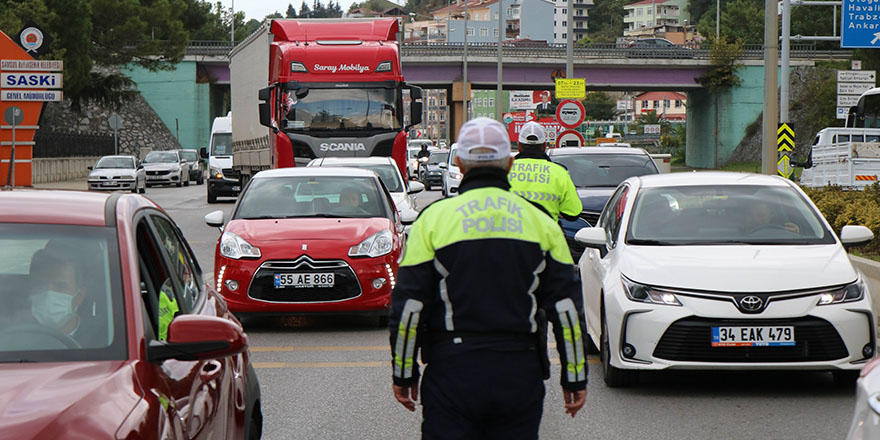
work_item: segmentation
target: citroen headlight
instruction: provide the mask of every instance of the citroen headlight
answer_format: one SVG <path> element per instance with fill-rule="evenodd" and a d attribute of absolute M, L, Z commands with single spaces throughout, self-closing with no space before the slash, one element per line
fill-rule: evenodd
<path fill-rule="evenodd" d="M 216 167 L 211 166 L 210 168 L 209 166 L 209 174 L 213 177 L 219 179 L 223 178 L 223 175 L 221 169 Z"/>
<path fill-rule="evenodd" d="M 261 258 L 261 252 L 259 248 L 252 245 L 236 234 L 229 232 L 224 232 L 221 237 L 220 246 L 220 252 L 222 256 L 233 259 L 248 258 Z"/>
<path fill-rule="evenodd" d="M 461 173 L 453 172 L 449 172 L 449 176 L 451 179 L 458 180 L 462 179 L 462 177 L 463 177 Z"/>
<path fill-rule="evenodd" d="M 838 289 L 822 293 L 817 304 L 818 305 L 822 305 L 837 304 L 841 303 L 861 300 L 864 296 L 866 289 L 864 281 L 860 279 L 858 281 Z"/>
<path fill-rule="evenodd" d="M 682 305 L 673 293 L 656 289 L 652 287 L 633 282 L 622 276 L 621 281 L 623 285 L 625 293 L 628 299 L 638 302 L 667 305 L 680 306 Z"/>
<path fill-rule="evenodd" d="M 357 245 L 351 247 L 349 251 L 348 255 L 352 257 L 377 257 L 385 255 L 391 252 L 393 245 L 393 233 L 389 230 L 383 230 L 372 235 Z"/>

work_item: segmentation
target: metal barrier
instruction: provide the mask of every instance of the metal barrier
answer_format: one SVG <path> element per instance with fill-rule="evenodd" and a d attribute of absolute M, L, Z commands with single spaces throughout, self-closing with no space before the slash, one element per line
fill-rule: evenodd
<path fill-rule="evenodd" d="M 61 158 L 102 156 L 114 154 L 114 146 L 113 135 L 89 135 L 59 132 L 50 132 L 43 130 L 38 130 L 34 136 L 33 158 Z"/>

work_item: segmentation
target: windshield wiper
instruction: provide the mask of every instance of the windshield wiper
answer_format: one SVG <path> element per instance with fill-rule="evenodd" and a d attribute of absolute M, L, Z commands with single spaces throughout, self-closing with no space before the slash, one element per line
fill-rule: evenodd
<path fill-rule="evenodd" d="M 661 246 L 669 246 L 680 245 L 677 243 L 666 241 L 650 239 L 631 239 L 627 241 L 627 244 L 636 245 Z"/>
<path fill-rule="evenodd" d="M 261 216 L 255 216 L 241 217 L 241 219 L 249 220 L 262 219 L 273 219 L 284 218 L 286 217 L 276 216 L 265 215 Z"/>

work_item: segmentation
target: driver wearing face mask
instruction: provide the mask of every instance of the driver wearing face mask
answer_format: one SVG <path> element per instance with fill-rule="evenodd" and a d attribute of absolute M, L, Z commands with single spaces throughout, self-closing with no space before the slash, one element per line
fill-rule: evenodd
<path fill-rule="evenodd" d="M 84 290 L 81 286 L 75 262 L 54 256 L 48 250 L 44 249 L 35 253 L 31 260 L 30 273 L 35 288 L 31 296 L 31 314 L 38 323 L 57 330 L 63 334 L 71 336 L 75 334 L 80 326 L 80 319 L 76 312 L 85 297 Z"/>

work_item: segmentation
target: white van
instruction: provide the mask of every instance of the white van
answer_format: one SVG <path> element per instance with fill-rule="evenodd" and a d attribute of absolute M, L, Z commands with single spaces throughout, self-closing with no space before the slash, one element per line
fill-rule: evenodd
<path fill-rule="evenodd" d="M 816 187 L 831 185 L 859 188 L 878 182 L 880 175 L 880 128 L 854 128 L 830 127 L 821 130 L 816 134 L 808 160 L 802 164 L 804 168 L 799 181 L 803 186 Z"/>
<path fill-rule="evenodd" d="M 232 168 L 233 163 L 232 146 L 231 111 L 224 117 L 216 117 L 212 123 L 209 150 L 202 146 L 200 152 L 201 156 L 208 159 L 208 172 L 207 199 L 208 203 L 215 203 L 218 197 L 224 196 L 229 197 L 236 197 L 241 189 L 240 180 Z"/>

